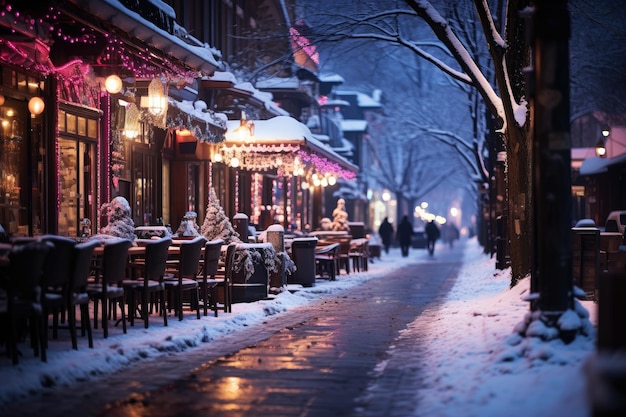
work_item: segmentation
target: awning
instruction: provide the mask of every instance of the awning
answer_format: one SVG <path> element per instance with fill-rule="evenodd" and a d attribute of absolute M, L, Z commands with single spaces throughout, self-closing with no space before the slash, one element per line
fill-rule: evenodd
<path fill-rule="evenodd" d="M 78 6 L 86 12 L 112 24 L 116 27 L 167 55 L 208 75 L 212 74 L 218 69 L 219 65 L 214 56 L 215 50 L 198 41 L 194 44 L 189 43 L 179 37 L 168 32 L 147 19 L 144 15 L 151 15 L 154 20 L 156 11 L 165 15 L 171 15 L 174 11 L 162 2 L 158 2 L 159 6 L 154 5 L 154 10 L 134 11 L 126 7 L 120 2 L 116 0 L 70 0 L 70 2 Z M 194 37 L 186 36 L 190 41 Z M 179 33 L 185 30 L 180 28 Z M 169 16 L 174 20 L 174 16 Z"/>
<path fill-rule="evenodd" d="M 277 116 L 269 120 L 239 121 L 228 121 L 227 126 L 226 139 L 220 148 L 220 152 L 227 162 L 234 157 L 239 161 L 241 168 L 245 169 L 263 171 L 274 169 L 292 175 L 297 172 L 297 168 L 305 165 L 311 167 L 319 172 L 350 180 L 354 178 L 359 168 L 335 152 L 328 146 L 316 139 L 306 125 L 289 116 Z"/>
<path fill-rule="evenodd" d="M 202 106 L 194 107 L 194 103 L 190 101 L 178 101 L 171 98 L 168 99 L 168 107 L 166 123 L 166 128 L 184 129 L 189 130 L 196 139 L 204 142 L 219 143 L 223 141 L 225 137 L 227 119 L 225 115 L 204 109 Z"/>

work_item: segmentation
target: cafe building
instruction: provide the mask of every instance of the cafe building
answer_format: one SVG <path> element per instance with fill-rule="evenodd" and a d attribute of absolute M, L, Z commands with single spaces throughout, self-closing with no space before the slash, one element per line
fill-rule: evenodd
<path fill-rule="evenodd" d="M 199 105 L 194 107 L 187 104 L 197 98 L 197 78 L 212 75 L 219 65 L 214 49 L 197 41 L 175 22 L 174 12 L 163 4 L 158 6 L 147 1 L 133 7 L 136 2 L 76 1 L 59 2 L 56 6 L 5 4 L 0 12 L 0 162 L 0 223 L 10 235 L 23 236 L 51 233 L 69 236 L 78 236 L 99 229 L 105 220 L 98 208 L 119 194 L 130 201 L 135 224 L 164 222 L 180 206 L 181 212 L 201 198 L 193 179 L 203 174 L 197 168 L 184 161 L 185 147 L 180 145 L 190 135 L 207 142 L 218 142 L 224 139 L 227 119 Z M 184 198 L 173 198 L 171 189 L 183 190 Z M 184 182 L 185 187 L 174 186 Z"/>

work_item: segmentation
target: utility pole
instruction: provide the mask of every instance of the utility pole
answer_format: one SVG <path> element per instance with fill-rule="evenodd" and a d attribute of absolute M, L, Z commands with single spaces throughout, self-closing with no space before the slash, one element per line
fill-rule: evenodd
<path fill-rule="evenodd" d="M 531 305 L 532 309 L 541 311 L 542 319 L 549 326 L 558 327 L 557 321 L 565 311 L 573 307 L 571 212 L 571 163 L 569 71 L 569 51 L 570 21 L 566 0 L 536 0 L 532 20 L 532 43 L 534 62 L 529 91 L 533 148 L 534 169 L 533 176 L 534 198 L 534 241 L 531 291 L 539 296 Z M 560 331 L 560 336 L 565 340 L 574 338 L 575 332 Z"/>

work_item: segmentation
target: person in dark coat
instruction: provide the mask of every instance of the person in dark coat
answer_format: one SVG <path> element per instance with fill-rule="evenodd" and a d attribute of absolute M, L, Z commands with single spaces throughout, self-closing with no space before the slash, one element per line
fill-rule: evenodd
<path fill-rule="evenodd" d="M 385 217 L 380 226 L 378 232 L 381 238 L 383 245 L 384 250 L 386 254 L 388 254 L 394 232 L 392 224 L 389 222 L 387 217 Z"/>
<path fill-rule="evenodd" d="M 400 223 L 397 228 L 397 240 L 400 245 L 402 256 L 407 258 L 413 234 L 414 234 L 413 227 L 408 218 L 408 216 L 404 215 Z"/>
<path fill-rule="evenodd" d="M 436 225 L 432 219 L 430 222 L 426 224 L 425 228 L 425 232 L 427 237 L 427 247 L 428 251 L 431 256 L 434 254 L 435 242 L 440 237 L 440 233 L 439 229 Z"/>

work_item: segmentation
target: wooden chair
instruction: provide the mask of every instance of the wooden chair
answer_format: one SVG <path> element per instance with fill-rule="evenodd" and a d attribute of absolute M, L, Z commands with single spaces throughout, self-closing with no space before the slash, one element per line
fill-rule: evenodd
<path fill-rule="evenodd" d="M 6 280 L 7 302 L 6 320 L 7 324 L 6 344 L 8 353 L 12 359 L 13 364 L 19 364 L 19 355 L 18 342 L 21 337 L 21 331 L 24 330 L 23 321 L 26 320 L 30 336 L 30 342 L 36 356 L 40 355 L 43 362 L 47 362 L 46 351 L 46 336 L 47 330 L 43 325 L 44 319 L 41 298 L 42 278 L 45 261 L 53 244 L 45 242 L 32 242 L 30 243 L 16 246 L 8 253 L 9 265 Z"/>
<path fill-rule="evenodd" d="M 105 243 L 99 273 L 94 282 L 88 284 L 87 289 L 89 296 L 94 302 L 94 328 L 97 328 L 98 320 L 98 305 L 102 304 L 102 320 L 101 318 L 104 339 L 108 337 L 108 327 L 109 313 L 119 306 L 121 313 L 121 318 L 123 333 L 127 333 L 126 318 L 126 294 L 121 283 L 126 277 L 127 269 L 129 264 L 128 259 L 128 250 L 132 245 L 132 241 L 128 239 L 120 239 Z"/>
<path fill-rule="evenodd" d="M 173 269 L 170 269 L 174 275 L 170 277 L 166 277 L 164 281 L 168 294 L 169 309 L 175 308 L 180 322 L 183 320 L 183 294 L 188 293 L 190 297 L 189 304 L 191 309 L 196 309 L 197 313 L 197 319 L 201 318 L 199 303 L 199 286 L 196 280 L 199 270 L 200 262 L 202 254 L 202 249 L 207 241 L 203 236 L 199 236 L 191 240 L 180 242 L 180 256 Z"/>
<path fill-rule="evenodd" d="M 131 261 L 131 266 L 134 276 L 130 279 L 126 279 L 121 283 L 127 292 L 127 298 L 129 309 L 129 320 L 132 327 L 134 323 L 135 312 L 138 306 L 137 302 L 141 302 L 140 314 L 144 322 L 144 328 L 148 328 L 151 309 L 149 305 L 151 296 L 159 303 L 160 307 L 158 311 L 163 316 L 164 326 L 168 326 L 166 305 L 167 301 L 167 293 L 164 281 L 165 272 L 167 267 L 168 255 L 169 248 L 172 243 L 172 239 L 168 237 L 164 237 L 159 239 L 149 241 L 145 245 L 145 257 Z"/>
<path fill-rule="evenodd" d="M 368 240 L 363 238 L 353 240 L 350 249 L 349 256 L 352 262 L 352 269 L 357 272 L 364 271 L 368 270 L 369 255 L 368 257 Z"/>
<path fill-rule="evenodd" d="M 204 316 L 208 316 L 208 309 L 211 308 L 214 312 L 216 318 L 218 315 L 218 309 L 220 309 L 218 301 L 218 290 L 222 288 L 223 296 L 223 301 L 221 309 L 225 312 L 229 312 L 231 310 L 228 285 L 229 285 L 226 274 L 222 273 L 220 277 L 217 276 L 219 271 L 221 254 L 222 247 L 225 242 L 221 239 L 218 239 L 205 242 L 201 275 L 196 278 L 200 288 L 202 296 L 201 296 L 204 312 Z"/>
<path fill-rule="evenodd" d="M 70 285 L 70 290 L 68 294 L 66 303 L 68 312 L 68 320 L 72 345 L 73 349 L 77 350 L 76 319 L 76 307 L 79 306 L 81 311 L 80 318 L 81 328 L 83 337 L 87 331 L 89 348 L 93 348 L 93 338 L 91 324 L 89 314 L 89 307 L 90 299 L 87 290 L 88 280 L 90 276 L 92 265 L 94 249 L 100 245 L 100 241 L 92 240 L 74 246 L 74 252 Z"/>
<path fill-rule="evenodd" d="M 335 281 L 338 268 L 338 259 L 340 244 L 338 243 L 333 243 L 322 248 L 315 250 L 316 274 L 322 277 L 326 274 L 331 281 Z"/>
<path fill-rule="evenodd" d="M 338 255 L 337 264 L 337 268 L 336 272 L 338 276 L 342 268 L 346 271 L 346 274 L 350 274 L 350 253 L 352 237 L 351 235 L 342 235 L 338 236 L 332 236 L 330 240 L 340 245 Z"/>

